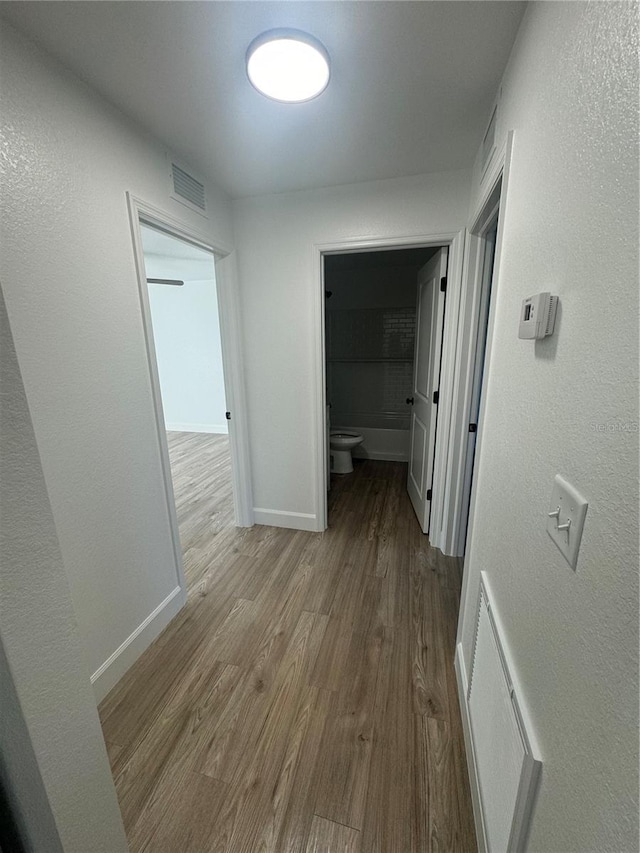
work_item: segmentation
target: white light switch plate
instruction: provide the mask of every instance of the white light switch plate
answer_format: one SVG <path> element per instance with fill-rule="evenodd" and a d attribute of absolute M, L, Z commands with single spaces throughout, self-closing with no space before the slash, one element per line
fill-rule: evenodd
<path fill-rule="evenodd" d="M 559 507 L 559 517 L 547 516 L 547 531 L 571 567 L 575 569 L 581 540 L 588 503 L 571 484 L 556 474 L 548 513 L 555 513 Z M 570 520 L 569 530 L 559 530 L 558 527 L 567 523 Z"/>

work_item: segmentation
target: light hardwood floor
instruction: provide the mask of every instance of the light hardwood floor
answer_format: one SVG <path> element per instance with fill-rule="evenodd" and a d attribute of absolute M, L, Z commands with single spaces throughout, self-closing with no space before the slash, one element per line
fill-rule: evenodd
<path fill-rule="evenodd" d="M 268 851 L 275 853 L 409 853 L 413 851 L 474 851 L 476 847 L 453 665 L 454 644 L 460 585 L 460 564 L 430 548 L 415 519 L 405 489 L 406 465 L 383 462 L 358 462 L 354 474 L 335 478 L 330 495 L 330 527 L 323 535 L 265 527 L 233 528 L 228 454 L 225 437 L 170 434 L 170 448 L 190 596 L 187 605 L 101 704 L 100 713 L 131 851 L 154 853 Z"/>
<path fill-rule="evenodd" d="M 180 532 L 186 581 L 189 588 L 199 581 L 209 569 L 211 558 L 226 553 L 236 539 L 234 521 L 229 438 L 225 435 L 177 432 L 172 431 L 167 433 L 175 498 Z"/>

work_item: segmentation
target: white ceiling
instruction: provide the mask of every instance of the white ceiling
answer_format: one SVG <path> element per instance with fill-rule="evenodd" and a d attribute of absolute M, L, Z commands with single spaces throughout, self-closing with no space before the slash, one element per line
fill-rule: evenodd
<path fill-rule="evenodd" d="M 196 171 L 212 178 L 234 197 L 340 184 L 471 167 L 479 142 L 526 3 L 477 0 L 466 2 L 367 0 L 263 2 L 42 2 L 1 2 L 1 14 L 55 55 L 122 110 L 132 116 Z M 324 43 L 332 59 L 332 78 L 326 91 L 316 100 L 302 104 L 282 104 L 269 101 L 254 90 L 247 80 L 244 63 L 247 46 L 262 31 L 276 27 L 293 27 L 310 32 Z"/>

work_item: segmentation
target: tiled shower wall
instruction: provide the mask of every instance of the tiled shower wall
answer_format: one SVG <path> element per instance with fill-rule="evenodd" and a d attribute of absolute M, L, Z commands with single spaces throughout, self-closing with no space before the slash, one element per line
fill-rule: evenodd
<path fill-rule="evenodd" d="M 391 416 L 406 417 L 408 410 L 406 399 L 412 393 L 413 361 L 416 315 L 415 307 L 339 309 L 327 311 L 327 378 L 328 398 L 332 405 L 333 412 L 343 415 Z"/>

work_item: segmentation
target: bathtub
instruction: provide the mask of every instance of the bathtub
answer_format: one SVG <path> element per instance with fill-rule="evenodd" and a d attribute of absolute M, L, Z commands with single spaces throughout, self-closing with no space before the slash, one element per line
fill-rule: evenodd
<path fill-rule="evenodd" d="M 392 461 L 408 461 L 409 457 L 410 435 L 410 419 L 408 415 L 387 413 L 379 414 L 347 413 L 331 411 L 331 430 L 355 431 L 363 436 L 364 442 L 353 450 L 353 457 Z"/>

